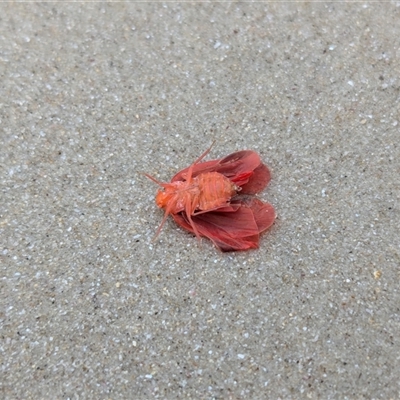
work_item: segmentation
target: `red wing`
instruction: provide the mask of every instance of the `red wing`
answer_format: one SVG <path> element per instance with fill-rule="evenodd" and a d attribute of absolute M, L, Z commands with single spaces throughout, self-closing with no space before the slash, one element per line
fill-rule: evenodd
<path fill-rule="evenodd" d="M 221 161 L 219 160 L 211 160 L 209 161 L 208 161 L 196 164 L 193 166 L 192 177 L 194 177 L 202 173 L 211 172 L 215 172 L 215 169 L 216 165 Z M 188 167 L 184 169 L 175 174 L 171 180 L 171 182 L 178 181 L 184 181 L 186 177 L 185 175 L 186 175 L 190 167 Z"/>
<path fill-rule="evenodd" d="M 253 213 L 258 229 L 259 233 L 263 232 L 271 226 L 275 220 L 276 216 L 276 213 L 272 205 L 268 203 L 265 203 L 258 199 L 253 197 L 239 196 L 233 200 L 231 204 L 232 207 L 237 207 L 238 205 L 245 206 L 251 209 Z"/>
<path fill-rule="evenodd" d="M 220 160 L 220 162 L 215 172 L 219 172 L 227 177 L 231 180 L 240 175 L 246 173 L 254 171 L 261 163 L 260 157 L 256 152 L 249 150 L 245 150 L 236 152 L 229 155 Z"/>
<path fill-rule="evenodd" d="M 256 194 L 260 192 L 267 186 L 271 179 L 271 175 L 269 170 L 265 164 L 261 164 L 255 169 L 254 169 L 253 173 L 246 184 L 240 185 L 242 189 L 240 193 L 245 194 Z"/>
<path fill-rule="evenodd" d="M 275 217 L 275 213 L 271 205 L 263 203 L 256 199 L 238 199 L 231 205 L 225 207 L 218 210 L 198 215 L 192 216 L 192 220 L 196 227 L 200 235 L 208 238 L 213 241 L 215 245 L 223 251 L 241 251 L 259 247 L 259 233 L 266 229 L 272 224 Z M 177 224 L 191 232 L 195 232 L 189 223 L 186 214 L 184 213 L 174 214 L 173 217 Z M 255 214 L 260 212 L 260 216 Z"/>
<path fill-rule="evenodd" d="M 221 159 L 208 161 L 193 165 L 192 178 L 202 173 L 217 172 L 222 174 L 239 186 L 247 187 L 244 193 L 253 194 L 262 190 L 268 183 L 270 179 L 270 174 L 267 167 L 262 164 L 259 156 L 256 152 L 249 150 L 245 150 L 233 153 Z M 190 167 L 188 167 L 178 172 L 171 180 L 171 182 L 178 181 L 183 181 Z"/>
<path fill-rule="evenodd" d="M 252 212 L 248 209 L 243 210 L 239 209 L 236 213 L 238 214 L 235 219 L 223 213 L 211 212 L 192 217 L 192 220 L 196 227 L 200 235 L 208 238 L 214 242 L 222 251 L 236 251 L 245 250 L 258 247 L 258 229 L 253 216 Z M 179 225 L 190 232 L 194 232 L 192 227 L 188 222 L 185 213 L 173 214 L 173 217 Z"/>

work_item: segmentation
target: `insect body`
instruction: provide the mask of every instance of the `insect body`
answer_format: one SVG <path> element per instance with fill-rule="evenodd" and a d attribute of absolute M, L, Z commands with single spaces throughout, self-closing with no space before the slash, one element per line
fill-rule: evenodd
<path fill-rule="evenodd" d="M 169 207 L 171 208 L 170 212 L 175 214 L 184 210 L 191 215 L 216 209 L 226 204 L 236 193 L 240 188 L 223 175 L 216 172 L 210 172 L 196 176 L 190 181 L 176 181 L 165 185 L 163 190 L 159 190 L 156 196 L 156 202 L 159 207 L 165 209 Z"/>
<path fill-rule="evenodd" d="M 248 150 L 237 152 L 219 160 L 213 160 L 199 163 L 210 151 L 209 147 L 192 165 L 176 174 L 169 183 L 160 182 L 148 174 L 144 174 L 162 187 L 156 195 L 156 205 L 165 210 L 163 219 L 156 233 L 156 237 L 161 230 L 168 216 L 171 215 L 180 226 L 194 233 L 197 237 L 204 236 L 209 237 L 222 251 L 242 250 L 258 247 L 259 234 L 271 225 L 276 217 L 272 206 L 257 199 L 249 199 L 249 196 L 241 196 L 257 193 L 265 187 L 271 178 L 268 168 L 261 162 L 257 153 Z"/>
<path fill-rule="evenodd" d="M 165 209 L 165 215 L 178 213 L 184 211 L 191 221 L 191 216 L 217 209 L 227 204 L 240 188 L 223 175 L 217 172 L 207 172 L 199 175 L 187 181 L 177 181 L 167 184 L 163 184 L 164 190 L 159 190 L 156 196 L 156 204 L 161 208 Z M 191 222 L 192 227 L 197 236 L 200 236 L 195 225 Z"/>

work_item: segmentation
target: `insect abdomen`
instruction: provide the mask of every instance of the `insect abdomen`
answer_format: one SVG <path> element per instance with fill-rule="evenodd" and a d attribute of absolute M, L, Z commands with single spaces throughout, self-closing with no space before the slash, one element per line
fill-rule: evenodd
<path fill-rule="evenodd" d="M 230 180 L 220 173 L 214 172 L 199 174 L 194 180 L 196 180 L 199 188 L 199 204 L 198 208 L 203 211 L 214 209 L 223 205 L 229 201 L 236 193 L 236 187 Z"/>

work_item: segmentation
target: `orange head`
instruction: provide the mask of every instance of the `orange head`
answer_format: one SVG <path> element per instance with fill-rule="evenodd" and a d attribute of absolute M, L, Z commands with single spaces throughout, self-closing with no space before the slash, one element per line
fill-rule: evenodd
<path fill-rule="evenodd" d="M 156 202 L 157 206 L 161 208 L 165 208 L 168 204 L 173 196 L 173 193 L 167 191 L 161 190 L 160 189 L 157 193 L 156 198 Z"/>

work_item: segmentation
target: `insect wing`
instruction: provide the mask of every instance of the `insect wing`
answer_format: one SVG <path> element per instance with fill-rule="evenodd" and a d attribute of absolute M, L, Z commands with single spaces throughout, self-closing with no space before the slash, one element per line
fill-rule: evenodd
<path fill-rule="evenodd" d="M 242 193 L 249 194 L 256 194 L 265 188 L 271 179 L 270 173 L 267 167 L 261 163 L 260 157 L 256 152 L 249 150 L 238 151 L 218 160 L 212 160 L 193 165 L 192 178 L 202 173 L 215 172 L 221 173 L 237 185 L 242 187 Z M 188 171 L 190 167 L 180 170 L 172 179 L 171 182 L 185 180 Z"/>
<path fill-rule="evenodd" d="M 200 163 L 193 166 L 192 177 L 194 177 L 202 173 L 213 172 L 215 172 L 215 168 L 217 164 L 218 164 L 220 160 L 212 160 Z M 188 171 L 190 167 L 188 167 L 184 169 L 175 174 L 171 180 L 171 182 L 179 181 L 183 181 L 186 180 L 186 176 Z"/>
<path fill-rule="evenodd" d="M 236 152 L 229 155 L 220 160 L 220 166 L 216 172 L 222 173 L 228 177 L 233 177 L 242 173 L 252 171 L 258 167 L 261 163 L 260 157 L 256 152 L 249 150 L 245 150 Z"/>
<path fill-rule="evenodd" d="M 241 193 L 244 194 L 256 194 L 260 192 L 267 186 L 271 179 L 271 175 L 269 170 L 267 166 L 261 163 L 256 169 L 254 169 L 253 173 L 246 183 L 242 185 L 238 184 L 242 188 Z"/>
<path fill-rule="evenodd" d="M 276 216 L 275 210 L 271 204 L 265 203 L 258 199 L 253 197 L 242 196 L 238 196 L 238 198 L 232 202 L 231 206 L 234 207 L 241 206 L 245 206 L 251 209 L 256 223 L 258 227 L 258 232 L 261 233 L 270 227 L 271 227 L 275 220 Z"/>
<path fill-rule="evenodd" d="M 254 211 L 265 211 L 264 203 L 258 200 L 254 204 L 250 202 L 246 203 L 239 200 L 230 206 L 214 211 L 202 214 L 196 216 L 192 216 L 192 220 L 196 227 L 200 235 L 208 238 L 213 241 L 215 245 L 223 251 L 241 251 L 259 247 L 259 233 L 264 230 L 272 224 L 274 218 L 257 217 Z M 193 229 L 189 223 L 185 213 L 174 214 L 173 217 L 180 226 L 193 233 Z"/>
<path fill-rule="evenodd" d="M 200 235 L 208 238 L 213 241 L 215 245 L 223 251 L 239 251 L 257 247 L 258 238 L 257 229 L 255 228 L 250 235 L 243 235 L 242 231 L 242 238 L 238 234 L 234 235 L 236 230 L 233 222 L 229 217 L 221 218 L 221 216 L 217 216 L 214 212 L 211 212 L 191 218 L 196 227 Z M 194 232 L 184 213 L 172 215 L 178 225 L 191 232 Z M 253 228 L 255 224 L 253 219 Z M 226 231 L 227 228 L 230 231 Z"/>
<path fill-rule="evenodd" d="M 221 159 L 213 160 L 195 164 L 193 168 L 192 175 L 194 177 L 200 174 L 210 172 L 217 172 L 224 175 L 230 179 L 243 173 L 252 171 L 259 166 L 261 162 L 258 154 L 253 151 L 248 150 L 244 150 L 229 155 Z M 183 180 L 185 179 L 185 175 L 188 171 L 190 167 L 188 167 L 180 171 L 173 177 L 171 181 Z"/>

